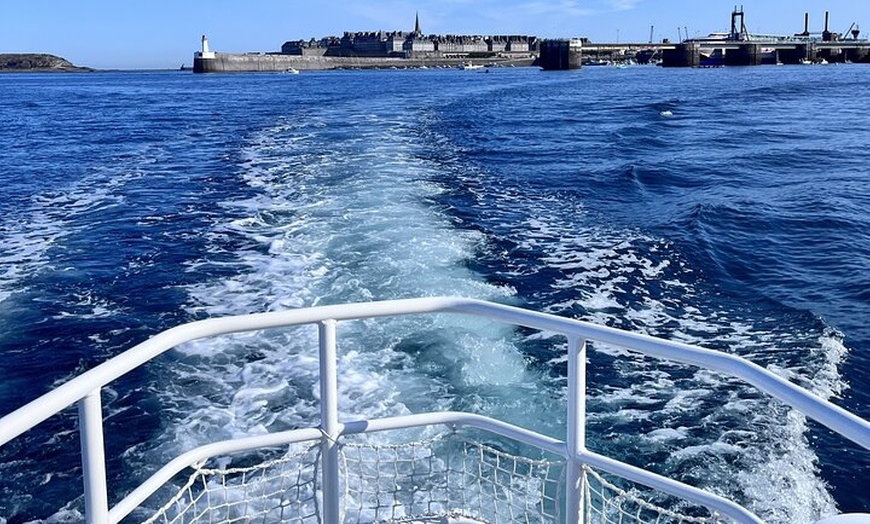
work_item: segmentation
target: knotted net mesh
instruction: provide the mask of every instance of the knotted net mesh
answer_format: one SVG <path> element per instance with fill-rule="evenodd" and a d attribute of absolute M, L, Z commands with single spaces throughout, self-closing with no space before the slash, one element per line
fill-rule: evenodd
<path fill-rule="evenodd" d="M 435 522 L 526 523 L 565 523 L 565 460 L 560 457 L 550 458 L 536 450 L 521 448 L 509 441 L 481 440 L 452 432 L 435 438 L 400 443 L 373 443 L 365 439 L 345 438 L 339 445 L 340 483 L 340 522 L 349 523 L 407 522 L 412 523 Z M 292 445 L 277 457 L 245 457 L 246 464 L 230 468 L 197 464 L 168 500 L 141 522 L 148 524 L 322 523 L 322 492 L 320 468 L 321 444 Z M 580 522 L 607 524 L 652 523 L 659 524 L 697 524 L 730 522 L 701 507 L 678 501 L 647 489 L 584 467 L 580 484 L 582 500 Z"/>

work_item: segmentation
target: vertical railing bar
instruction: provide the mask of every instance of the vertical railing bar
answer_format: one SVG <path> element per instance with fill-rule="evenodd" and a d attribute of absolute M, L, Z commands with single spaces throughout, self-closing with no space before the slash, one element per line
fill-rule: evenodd
<path fill-rule="evenodd" d="M 339 431 L 338 422 L 337 361 L 336 336 L 336 320 L 328 319 L 318 323 L 319 333 L 320 379 L 321 407 L 321 430 L 324 434 L 321 445 L 323 497 L 323 522 L 330 524 L 335 524 L 339 522 L 339 461 L 337 440 Z"/>
<path fill-rule="evenodd" d="M 585 450 L 585 429 L 586 419 L 585 406 L 586 384 L 586 340 L 576 335 L 568 335 L 568 402 L 567 425 L 567 445 L 568 455 L 567 459 L 566 506 L 566 524 L 577 524 L 583 512 L 581 506 L 583 502 L 580 483 L 582 479 L 582 465 L 577 459 Z"/>
<path fill-rule="evenodd" d="M 78 403 L 79 427 L 81 446 L 84 490 L 85 520 L 86 524 L 109 524 L 109 516 L 106 467 L 101 396 L 101 389 L 99 388 L 85 395 Z"/>

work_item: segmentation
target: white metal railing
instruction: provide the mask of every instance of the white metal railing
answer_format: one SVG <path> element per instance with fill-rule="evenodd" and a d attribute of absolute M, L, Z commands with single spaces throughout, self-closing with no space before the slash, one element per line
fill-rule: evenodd
<path fill-rule="evenodd" d="M 89 524 L 116 524 L 171 477 L 196 461 L 220 454 L 320 438 L 322 449 L 323 521 L 330 524 L 339 523 L 339 476 L 337 442 L 343 435 L 436 424 L 467 425 L 491 431 L 566 457 L 567 467 L 566 515 L 570 524 L 581 518 L 581 496 L 578 484 L 584 464 L 704 506 L 740 522 L 762 522 L 758 517 L 731 501 L 585 449 L 585 354 L 587 341 L 598 341 L 631 349 L 650 356 L 676 361 L 737 376 L 858 444 L 870 450 L 870 423 L 740 357 L 689 345 L 513 307 L 465 298 L 425 298 L 330 306 L 204 320 L 169 329 L 115 357 L 0 419 L 0 446 L 76 402 L 80 420 L 86 520 Z M 115 506 L 108 508 L 100 390 L 107 384 L 177 345 L 199 339 L 232 333 L 298 325 L 319 324 L 321 408 L 321 426 L 210 444 L 185 453 L 169 463 Z M 346 320 L 438 312 L 476 315 L 515 325 L 566 335 L 569 343 L 568 424 L 565 442 L 483 416 L 452 412 L 430 413 L 342 424 L 338 420 L 336 337 L 336 323 Z"/>

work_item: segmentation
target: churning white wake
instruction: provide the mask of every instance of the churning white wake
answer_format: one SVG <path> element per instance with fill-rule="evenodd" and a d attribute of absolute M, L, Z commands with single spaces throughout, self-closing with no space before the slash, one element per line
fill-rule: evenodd
<path fill-rule="evenodd" d="M 375 114 L 350 114 L 324 111 L 299 119 L 281 121 L 250 138 L 237 169 L 246 187 L 243 198 L 230 198 L 222 203 L 225 217 L 210 234 L 211 256 L 191 264 L 190 272 L 220 263 L 227 277 L 189 287 L 190 309 L 194 314 L 213 316 L 270 311 L 313 305 L 441 295 L 510 300 L 513 290 L 491 285 L 465 266 L 486 241 L 481 235 L 453 228 L 450 217 L 439 210 L 436 200 L 443 188 L 432 180 L 437 168 L 419 157 L 412 123 L 386 119 Z M 444 315 L 349 323 L 339 325 L 339 383 L 341 419 L 348 420 L 460 407 L 515 414 L 514 406 L 535 391 L 536 380 L 516 346 L 512 329 L 482 321 Z M 160 370 L 164 401 L 179 408 L 166 420 L 167 432 L 161 443 L 148 453 L 157 462 L 208 441 L 313 425 L 319 423 L 316 329 L 304 328 L 229 337 L 189 344 L 180 349 L 178 361 Z"/>

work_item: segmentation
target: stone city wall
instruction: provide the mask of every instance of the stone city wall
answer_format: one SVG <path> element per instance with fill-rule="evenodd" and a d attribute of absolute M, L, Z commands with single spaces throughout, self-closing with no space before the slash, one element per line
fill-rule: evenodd
<path fill-rule="evenodd" d="M 516 59 L 517 60 L 493 58 L 468 60 L 427 58 L 423 59 L 389 58 L 307 56 L 275 54 L 247 54 L 215 53 L 213 58 L 194 57 L 194 72 L 281 72 L 292 68 L 300 71 L 314 70 L 381 68 L 399 68 L 455 66 L 462 62 L 485 63 L 493 62 L 505 65 L 527 66 L 532 64 L 532 58 Z"/>

